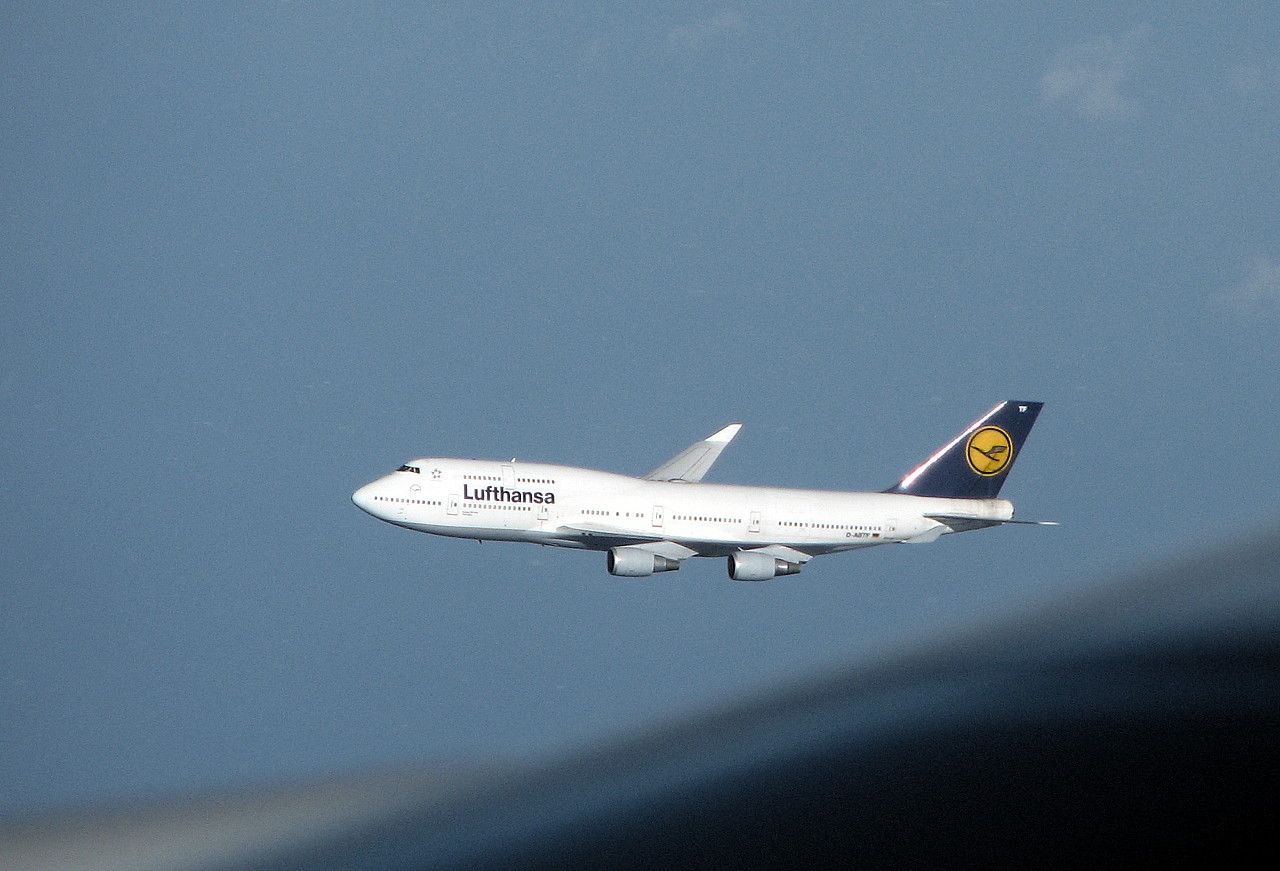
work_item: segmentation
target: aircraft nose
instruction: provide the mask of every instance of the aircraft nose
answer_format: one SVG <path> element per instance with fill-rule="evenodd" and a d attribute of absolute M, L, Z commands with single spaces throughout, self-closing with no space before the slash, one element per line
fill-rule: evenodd
<path fill-rule="evenodd" d="M 369 514 L 373 514 L 373 485 L 365 485 L 354 492 L 351 498 L 353 503 L 362 510 Z"/>

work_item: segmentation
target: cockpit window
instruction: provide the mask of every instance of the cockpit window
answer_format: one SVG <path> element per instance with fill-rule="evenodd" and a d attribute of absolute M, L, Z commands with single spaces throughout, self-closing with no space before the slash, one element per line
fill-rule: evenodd
<path fill-rule="evenodd" d="M 409 472 L 417 474 L 420 474 L 420 468 L 415 466 L 403 465 L 395 471 L 402 472 Z"/>

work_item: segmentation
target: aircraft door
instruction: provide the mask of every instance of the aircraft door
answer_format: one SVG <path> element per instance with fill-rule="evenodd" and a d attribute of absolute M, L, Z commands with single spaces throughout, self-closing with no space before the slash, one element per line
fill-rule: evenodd
<path fill-rule="evenodd" d="M 457 515 L 459 512 L 459 496 L 456 494 L 450 494 L 448 498 L 447 509 L 447 514 L 452 515 Z"/>
<path fill-rule="evenodd" d="M 513 466 L 504 464 L 501 468 L 502 483 L 504 487 L 513 489 L 515 486 L 515 478 Z"/>
<path fill-rule="evenodd" d="M 761 533 L 761 513 L 757 511 L 754 511 L 750 513 L 749 533 Z"/>
<path fill-rule="evenodd" d="M 664 522 L 663 506 L 654 505 L 652 512 L 652 527 L 662 527 Z"/>

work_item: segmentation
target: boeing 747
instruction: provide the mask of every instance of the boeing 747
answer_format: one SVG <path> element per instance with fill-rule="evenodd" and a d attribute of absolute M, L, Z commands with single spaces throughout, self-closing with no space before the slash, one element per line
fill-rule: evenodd
<path fill-rule="evenodd" d="M 352 502 L 373 517 L 407 529 L 456 538 L 518 542 L 607 552 L 607 571 L 618 576 L 641 577 L 679 569 L 687 557 L 726 557 L 730 579 L 758 582 L 797 573 L 812 557 L 892 543 L 928 543 L 942 535 L 1013 523 L 1052 525 L 1051 521 L 1017 521 L 1011 501 L 996 498 L 1043 405 L 1028 401 L 1002 401 L 937 450 L 893 486 L 881 492 L 844 492 L 701 483 L 703 478 L 741 427 L 735 423 L 696 443 L 642 477 L 551 464 L 442 458 L 417 458 L 354 492 Z"/>

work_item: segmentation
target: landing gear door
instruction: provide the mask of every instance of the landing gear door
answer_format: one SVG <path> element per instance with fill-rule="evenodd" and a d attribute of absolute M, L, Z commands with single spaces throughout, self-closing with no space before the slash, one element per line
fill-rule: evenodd
<path fill-rule="evenodd" d="M 654 505 L 652 512 L 652 526 L 660 528 L 664 523 L 664 510 L 662 506 Z"/>

